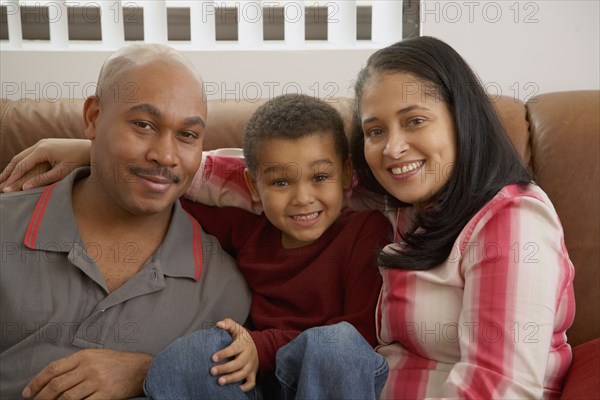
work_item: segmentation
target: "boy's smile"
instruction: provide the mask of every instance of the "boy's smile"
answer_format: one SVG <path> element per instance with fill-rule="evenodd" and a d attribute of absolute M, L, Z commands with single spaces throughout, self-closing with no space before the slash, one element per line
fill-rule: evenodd
<path fill-rule="evenodd" d="M 349 186 L 351 179 L 351 165 L 349 161 L 344 162 L 341 156 L 336 152 L 333 135 L 327 132 L 317 132 L 298 139 L 270 139 L 263 141 L 259 147 L 257 176 L 253 178 L 248 172 L 246 176 L 254 201 L 261 201 L 267 218 L 276 227 L 282 231 L 282 245 L 286 248 L 302 247 L 315 241 L 334 223 L 341 211 L 343 204 L 343 190 Z"/>

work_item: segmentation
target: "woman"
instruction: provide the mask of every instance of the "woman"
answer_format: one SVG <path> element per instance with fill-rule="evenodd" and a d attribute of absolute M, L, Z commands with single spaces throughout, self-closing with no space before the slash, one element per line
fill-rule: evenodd
<path fill-rule="evenodd" d="M 388 206 L 384 211 L 395 227 L 395 240 L 382 250 L 378 260 L 384 281 L 377 312 L 379 351 L 388 361 L 390 372 L 382 397 L 415 399 L 429 397 L 474 398 L 558 398 L 571 360 L 571 350 L 564 333 L 572 324 L 575 308 L 572 283 L 574 270 L 564 244 L 562 227 L 550 200 L 536 184 L 509 141 L 496 114 L 476 76 L 459 54 L 439 40 L 427 36 L 401 42 L 375 52 L 359 75 L 356 84 L 355 122 L 351 140 L 354 166 L 363 187 L 386 198 Z M 48 152 L 42 147 L 32 155 L 30 149 L 17 156 L 15 162 L 27 158 L 31 165 L 43 159 L 58 162 L 77 152 L 64 148 L 65 154 Z M 8 177 L 9 169 L 0 177 L 0 181 Z"/>
<path fill-rule="evenodd" d="M 458 398 L 551 398 L 560 396 L 562 383 L 571 362 L 571 350 L 564 335 L 574 318 L 573 269 L 564 244 L 562 227 L 550 200 L 536 184 L 509 141 L 494 110 L 476 76 L 463 59 L 450 46 L 434 38 L 423 37 L 395 44 L 374 53 L 358 77 L 356 85 L 356 122 L 351 140 L 354 165 L 362 183 L 367 189 L 383 195 L 398 208 L 392 219 L 396 234 L 395 241 L 384 248 L 378 259 L 384 282 L 377 311 L 379 346 L 377 351 L 386 357 L 391 371 L 382 398 L 454 397 Z"/>

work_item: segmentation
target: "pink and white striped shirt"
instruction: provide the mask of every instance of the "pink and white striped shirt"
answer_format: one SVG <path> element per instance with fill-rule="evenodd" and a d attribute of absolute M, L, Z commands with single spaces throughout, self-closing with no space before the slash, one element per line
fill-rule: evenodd
<path fill-rule="evenodd" d="M 536 185 L 532 184 L 523 189 L 516 185 L 506 186 L 469 221 L 456 240 L 450 256 L 443 264 L 426 271 L 410 271 L 398 269 L 382 269 L 383 285 L 377 312 L 378 338 L 381 344 L 376 350 L 388 360 L 390 373 L 381 398 L 388 399 L 453 398 L 558 398 L 571 361 L 571 351 L 565 332 L 572 324 L 575 308 L 572 282 L 574 269 L 564 244 L 563 232 L 558 216 L 546 194 Z M 407 229 L 407 209 L 401 209 L 396 216 L 396 233 Z M 387 245 L 388 250 L 398 247 L 398 243 Z"/>

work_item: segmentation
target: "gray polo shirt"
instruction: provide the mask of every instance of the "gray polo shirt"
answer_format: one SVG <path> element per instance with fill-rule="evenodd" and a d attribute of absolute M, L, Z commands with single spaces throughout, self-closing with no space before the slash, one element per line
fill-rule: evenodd
<path fill-rule="evenodd" d="M 114 292 L 109 293 L 104 280 L 94 261 L 98 251 L 92 243 L 82 244 L 73 212 L 71 199 L 73 182 L 88 175 L 90 169 L 84 168 L 75 171 L 61 182 L 44 188 L 0 196 L 0 230 L 1 252 L 0 285 L 0 398 L 17 398 L 28 381 L 50 362 L 84 349 L 108 349 L 156 354 L 178 337 L 206 327 L 227 316 L 241 323 L 247 319 L 250 305 L 250 292 L 233 259 L 222 250 L 216 238 L 203 232 L 197 222 L 176 202 L 169 230 L 162 245 L 140 271 Z M 124 257 L 135 254 L 135 242 L 125 246 Z"/>

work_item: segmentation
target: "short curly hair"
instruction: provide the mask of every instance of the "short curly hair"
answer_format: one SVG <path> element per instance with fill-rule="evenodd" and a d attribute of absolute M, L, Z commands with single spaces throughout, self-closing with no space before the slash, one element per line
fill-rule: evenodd
<path fill-rule="evenodd" d="M 349 144 L 344 129 L 342 118 L 335 108 L 322 100 L 307 95 L 297 94 L 286 94 L 272 99 L 260 106 L 250 118 L 244 130 L 243 149 L 247 167 L 251 174 L 255 177 L 258 167 L 258 150 L 262 141 L 272 139 L 283 139 L 296 140 L 309 135 L 320 133 L 329 134 L 333 136 L 336 151 L 344 162 L 349 156 Z"/>

